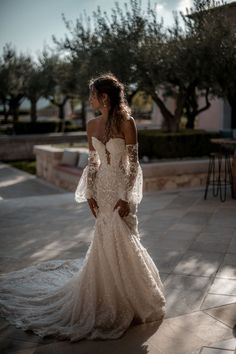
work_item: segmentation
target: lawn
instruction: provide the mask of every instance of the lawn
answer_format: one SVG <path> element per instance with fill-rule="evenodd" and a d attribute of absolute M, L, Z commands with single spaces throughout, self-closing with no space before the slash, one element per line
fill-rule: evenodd
<path fill-rule="evenodd" d="M 21 160 L 19 161 L 12 161 L 8 163 L 10 165 L 16 168 L 24 171 L 31 174 L 36 175 L 36 160 Z"/>

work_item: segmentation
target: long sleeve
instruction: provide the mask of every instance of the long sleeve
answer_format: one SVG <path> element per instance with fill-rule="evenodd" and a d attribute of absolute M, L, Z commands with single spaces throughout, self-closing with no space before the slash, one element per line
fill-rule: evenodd
<path fill-rule="evenodd" d="M 121 196 L 121 199 L 129 202 L 132 203 L 136 204 L 140 203 L 143 195 L 143 175 L 141 167 L 139 162 L 138 155 L 138 143 L 134 144 L 126 144 L 127 165 L 125 169 L 125 184 L 123 192 Z"/>
<path fill-rule="evenodd" d="M 89 150 L 88 160 L 88 164 L 87 165 L 84 169 L 75 192 L 75 199 L 77 203 L 83 202 L 90 198 L 94 197 L 96 200 L 96 177 L 98 169 L 98 168 L 100 164 L 99 156 L 96 150 Z"/>

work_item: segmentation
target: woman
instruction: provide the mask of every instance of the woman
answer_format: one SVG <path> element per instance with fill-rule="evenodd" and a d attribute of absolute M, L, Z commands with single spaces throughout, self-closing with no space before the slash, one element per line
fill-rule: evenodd
<path fill-rule="evenodd" d="M 138 147 L 136 126 L 125 100 L 123 85 L 111 74 L 107 74 L 90 81 L 90 104 L 95 111 L 100 111 L 100 116 L 89 121 L 87 127 L 89 150 L 88 164 L 84 170 L 76 190 L 75 199 L 78 203 L 88 201 L 91 211 L 96 218 L 93 238 L 84 260 L 48 261 L 17 271 L 1 275 L 0 298 L 0 314 L 18 327 L 31 330 L 42 337 L 50 334 L 62 339 L 67 339 L 73 342 L 83 338 L 92 339 L 98 338 L 105 339 L 119 338 L 132 324 L 154 321 L 162 322 L 165 312 L 165 298 L 163 294 L 163 286 L 157 268 L 146 250 L 141 244 L 138 230 L 137 207 L 142 198 L 142 171 L 138 161 Z"/>

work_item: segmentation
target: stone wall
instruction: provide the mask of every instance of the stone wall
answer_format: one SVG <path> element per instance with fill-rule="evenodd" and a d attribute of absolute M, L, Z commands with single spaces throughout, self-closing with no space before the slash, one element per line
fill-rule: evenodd
<path fill-rule="evenodd" d="M 178 188 L 187 187 L 204 186 L 205 184 L 208 167 L 208 159 L 180 161 L 168 162 L 140 163 L 143 171 L 144 183 L 143 189 L 144 191 L 167 190 L 173 190 Z M 61 165 L 61 161 L 63 153 L 63 149 L 45 145 L 41 146 L 35 146 L 34 151 L 36 156 L 37 166 L 37 175 L 43 178 L 57 186 L 73 192 L 75 190 L 82 172 L 82 170 L 74 167 L 65 166 Z"/>
<path fill-rule="evenodd" d="M 144 191 L 161 190 L 170 190 L 185 187 L 193 187 L 198 186 L 205 185 L 208 168 L 208 159 L 200 159 L 198 160 L 195 159 L 186 161 L 186 160 L 170 162 L 160 162 L 144 164 L 141 164 L 143 170 L 144 182 Z"/>
<path fill-rule="evenodd" d="M 0 161 L 8 161 L 28 159 L 34 159 L 35 157 L 33 150 L 34 146 L 35 145 L 54 144 L 67 143 L 71 144 L 80 142 L 87 141 L 86 132 L 77 132 L 75 133 L 56 133 L 36 135 L 5 136 L 0 136 Z"/>

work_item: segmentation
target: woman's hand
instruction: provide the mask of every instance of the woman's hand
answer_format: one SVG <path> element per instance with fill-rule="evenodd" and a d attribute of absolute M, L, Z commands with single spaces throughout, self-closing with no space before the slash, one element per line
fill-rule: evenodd
<path fill-rule="evenodd" d="M 114 210 L 119 207 L 119 210 L 118 211 L 120 216 L 123 217 L 128 215 L 130 211 L 130 207 L 128 202 L 121 199 L 119 199 L 115 206 L 113 210 Z"/>
<path fill-rule="evenodd" d="M 87 199 L 89 206 L 94 216 L 97 217 L 97 213 L 98 209 L 99 208 L 95 199 L 94 198 L 91 198 Z"/>

